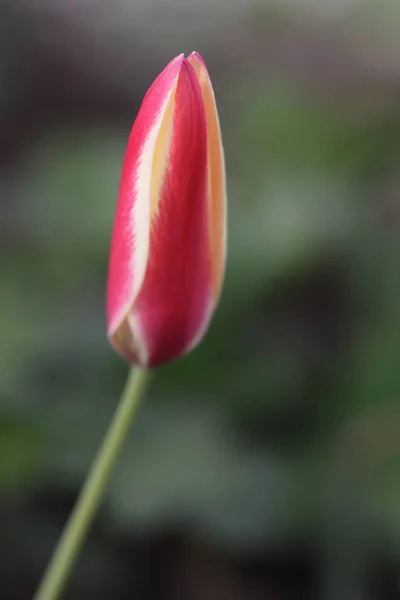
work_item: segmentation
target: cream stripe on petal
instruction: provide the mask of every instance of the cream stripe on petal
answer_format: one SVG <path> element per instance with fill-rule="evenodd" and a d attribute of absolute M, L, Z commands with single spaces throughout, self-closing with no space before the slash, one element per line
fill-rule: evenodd
<path fill-rule="evenodd" d="M 172 134 L 172 120 L 174 100 L 179 74 L 175 79 L 151 130 L 148 135 L 139 158 L 134 185 L 136 198 L 131 217 L 134 243 L 132 266 L 134 277 L 134 286 L 127 311 L 128 315 L 128 324 L 131 334 L 131 344 L 140 364 L 144 367 L 148 361 L 148 350 L 140 328 L 140 323 L 134 311 L 134 304 L 142 286 L 145 276 L 150 248 L 150 241 L 151 219 L 157 214 L 164 175 L 167 167 L 169 144 Z"/>
<path fill-rule="evenodd" d="M 133 177 L 132 186 L 135 198 L 130 215 L 130 229 L 132 233 L 133 247 L 131 266 L 133 277 L 133 288 L 129 297 L 129 302 L 120 312 L 119 323 L 113 326 L 116 341 L 121 335 L 125 340 L 123 344 L 129 347 L 142 366 L 146 366 L 148 358 L 145 340 L 143 338 L 138 320 L 134 312 L 134 304 L 142 286 L 145 276 L 149 254 L 151 217 L 157 212 L 163 177 L 167 165 L 169 140 L 172 135 L 172 120 L 174 99 L 179 74 L 175 77 L 143 145 Z"/>
<path fill-rule="evenodd" d="M 168 146 L 164 139 L 165 135 L 164 130 L 168 131 L 168 127 L 165 123 L 171 121 L 172 110 L 178 76 L 177 76 L 163 104 L 151 130 L 144 144 L 139 160 L 139 164 L 135 174 L 135 189 L 136 201 L 132 211 L 131 220 L 134 239 L 134 247 L 132 267 L 134 275 L 134 287 L 130 300 L 130 306 L 134 304 L 143 282 L 147 265 L 149 251 L 151 215 L 157 210 L 163 175 L 167 164 L 167 154 Z M 161 151 L 161 157 L 158 156 L 159 146 Z M 159 142 L 160 133 L 162 138 Z"/>
<path fill-rule="evenodd" d="M 173 119 L 176 84 L 168 104 L 160 127 L 159 132 L 154 150 L 153 157 L 152 176 L 150 198 L 150 220 L 158 215 L 161 192 L 168 164 L 169 151 L 173 133 Z"/>
<path fill-rule="evenodd" d="M 208 138 L 208 169 L 210 249 L 212 263 L 214 295 L 214 303 L 217 304 L 221 291 L 225 268 L 227 239 L 226 224 L 226 187 L 224 154 L 218 113 L 213 88 L 206 68 L 202 60 L 197 53 L 192 53 L 187 59 L 196 71 L 202 94 L 206 113 Z"/>
<path fill-rule="evenodd" d="M 143 368 L 147 367 L 149 359 L 149 353 L 146 345 L 144 339 L 141 329 L 140 325 L 140 321 L 135 314 L 128 315 L 128 323 L 131 335 L 132 350 L 134 353 L 138 362 Z"/>

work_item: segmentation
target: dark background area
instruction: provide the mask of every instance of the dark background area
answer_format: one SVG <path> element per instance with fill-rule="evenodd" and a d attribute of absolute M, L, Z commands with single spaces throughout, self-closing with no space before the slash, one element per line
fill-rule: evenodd
<path fill-rule="evenodd" d="M 104 305 L 109 243 L 125 143 L 142 97 L 154 78 L 175 55 L 197 49 L 207 62 L 216 91 L 226 151 L 229 200 L 229 246 L 227 276 L 221 303 L 205 341 L 188 357 L 159 370 L 113 477 L 108 496 L 65 595 L 66 600 L 396 600 L 399 596 L 400 493 L 400 169 L 400 5 L 397 0 L 283 0 L 274 2 L 154 0 L 1 0 L 0 13 L 0 599 L 29 600 L 68 515 L 124 385 L 128 367 L 114 354 L 106 339 Z"/>

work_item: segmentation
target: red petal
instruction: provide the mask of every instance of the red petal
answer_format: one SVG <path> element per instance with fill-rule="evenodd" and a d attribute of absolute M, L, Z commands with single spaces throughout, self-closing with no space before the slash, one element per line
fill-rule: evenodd
<path fill-rule="evenodd" d="M 166 170 L 157 211 L 152 220 L 148 263 L 144 281 L 133 308 L 131 324 L 135 324 L 147 350 L 147 366 L 154 367 L 173 359 L 190 349 L 201 337 L 209 322 L 212 308 L 212 287 L 208 219 L 207 182 L 207 135 L 205 111 L 200 88 L 193 67 L 184 59 L 176 88 L 172 134 Z"/>
<path fill-rule="evenodd" d="M 107 298 L 108 331 L 110 337 L 119 351 L 126 355 L 125 340 L 120 339 L 121 335 L 126 338 L 126 333 L 117 331 L 131 307 L 143 279 L 147 257 L 147 250 L 149 234 L 149 215 L 147 215 L 148 224 L 137 223 L 136 212 L 140 200 L 146 204 L 148 200 L 139 197 L 138 183 L 142 185 L 143 176 L 140 172 L 146 144 L 153 130 L 158 126 L 166 101 L 174 88 L 184 60 L 182 54 L 169 63 L 147 92 L 130 135 L 125 155 L 112 238 L 108 279 Z M 151 179 L 151 171 L 146 176 Z M 152 182 L 145 182 L 148 187 Z M 129 354 L 128 359 L 133 359 Z"/>
<path fill-rule="evenodd" d="M 209 176 L 208 180 L 209 188 L 208 197 L 209 201 L 210 239 L 210 248 L 212 260 L 212 274 L 214 293 L 214 303 L 217 304 L 220 296 L 225 268 L 227 239 L 226 226 L 227 215 L 224 153 L 217 109 L 213 88 L 204 60 L 197 52 L 193 52 L 187 59 L 195 70 L 201 88 L 206 115 L 208 138 L 208 160 Z"/>

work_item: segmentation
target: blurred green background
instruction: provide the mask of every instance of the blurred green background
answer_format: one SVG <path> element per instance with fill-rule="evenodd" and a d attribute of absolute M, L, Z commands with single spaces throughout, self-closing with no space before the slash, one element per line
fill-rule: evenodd
<path fill-rule="evenodd" d="M 270 3 L 240 0 L 114 0 L 2 0 L 0 7 L 0 593 L 1 600 L 29 600 L 72 505 L 124 385 L 128 368 L 112 351 L 106 339 L 104 305 L 109 242 L 125 144 L 142 97 L 154 78 L 174 55 L 198 49 L 207 61 L 216 91 L 226 150 L 229 198 L 229 261 L 222 301 L 206 339 L 193 354 L 159 370 L 113 478 L 106 501 L 65 596 L 67 600 L 393 600 L 399 598 L 400 494 L 400 7 L 398 0 L 282 0 Z"/>

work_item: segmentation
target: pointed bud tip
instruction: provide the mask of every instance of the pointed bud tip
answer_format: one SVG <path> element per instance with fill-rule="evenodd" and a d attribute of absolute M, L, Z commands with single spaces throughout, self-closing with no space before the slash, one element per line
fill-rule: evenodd
<path fill-rule="evenodd" d="M 166 66 L 169 66 L 174 65 L 178 63 L 182 64 L 184 62 L 185 58 L 184 53 L 182 53 L 180 54 L 170 61 L 169 65 Z"/>
<path fill-rule="evenodd" d="M 194 51 L 188 56 L 188 60 L 192 59 L 196 59 L 200 62 L 205 66 L 205 62 L 201 55 L 196 51 Z"/>

